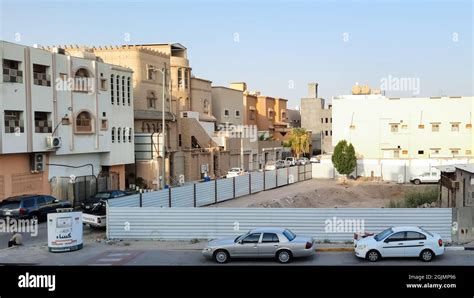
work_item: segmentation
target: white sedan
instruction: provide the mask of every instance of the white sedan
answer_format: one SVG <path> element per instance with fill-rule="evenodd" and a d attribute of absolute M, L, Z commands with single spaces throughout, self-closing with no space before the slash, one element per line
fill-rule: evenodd
<path fill-rule="evenodd" d="M 420 227 L 411 227 L 391 227 L 374 236 L 368 236 L 355 242 L 355 255 L 360 258 L 364 258 L 370 261 L 375 262 L 379 260 L 383 257 L 418 257 L 425 262 L 429 262 L 436 256 L 444 254 L 444 245 L 440 235 L 428 231 Z"/>
<path fill-rule="evenodd" d="M 238 177 L 239 176 L 244 175 L 248 172 L 245 172 L 245 170 L 241 168 L 231 168 L 227 173 L 226 178 Z"/>

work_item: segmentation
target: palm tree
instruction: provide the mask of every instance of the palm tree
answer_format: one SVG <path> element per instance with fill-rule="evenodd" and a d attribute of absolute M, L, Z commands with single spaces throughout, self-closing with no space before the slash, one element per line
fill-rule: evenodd
<path fill-rule="evenodd" d="M 293 128 L 289 139 L 289 142 L 293 151 L 296 155 L 298 160 L 299 159 L 301 154 L 309 153 L 310 147 L 311 138 L 309 133 L 303 128 Z"/>

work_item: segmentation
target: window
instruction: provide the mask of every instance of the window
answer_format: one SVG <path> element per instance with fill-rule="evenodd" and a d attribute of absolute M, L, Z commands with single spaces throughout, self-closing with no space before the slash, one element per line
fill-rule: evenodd
<path fill-rule="evenodd" d="M 408 231 L 406 233 L 406 240 L 422 240 L 426 239 L 426 237 L 425 235 L 418 232 Z"/>
<path fill-rule="evenodd" d="M 32 199 L 27 199 L 23 201 L 23 207 L 26 208 L 30 208 L 34 206 L 35 205 L 35 201 L 33 197 Z"/>
<path fill-rule="evenodd" d="M 408 150 L 402 150 L 402 154 L 405 155 L 409 154 L 408 153 Z"/>
<path fill-rule="evenodd" d="M 255 120 L 256 116 L 255 115 L 255 110 L 250 110 L 249 115 L 249 120 Z"/>
<path fill-rule="evenodd" d="M 472 128 L 472 124 L 471 123 L 467 123 L 469 124 L 466 124 L 466 128 L 468 129 Z"/>
<path fill-rule="evenodd" d="M 296 236 L 292 231 L 288 230 L 284 230 L 283 233 L 288 240 L 291 241 L 295 238 L 296 238 Z"/>
<path fill-rule="evenodd" d="M 459 155 L 459 149 L 451 149 L 452 156 L 453 155 Z"/>
<path fill-rule="evenodd" d="M 154 123 L 152 123 L 152 132 L 157 132 L 157 131 L 156 127 Z"/>
<path fill-rule="evenodd" d="M 147 65 L 147 79 L 150 80 L 156 80 L 156 73 L 154 69 L 154 66 L 150 65 Z"/>
<path fill-rule="evenodd" d="M 108 129 L 108 120 L 106 119 L 101 119 L 101 130 L 105 131 L 106 130 Z"/>
<path fill-rule="evenodd" d="M 332 123 L 332 116 L 330 119 L 330 123 Z"/>
<path fill-rule="evenodd" d="M 451 131 L 455 132 L 459 132 L 459 123 L 452 123 L 451 126 Z"/>
<path fill-rule="evenodd" d="M 237 110 L 235 112 L 235 117 L 240 117 L 240 112 L 241 111 Z"/>
<path fill-rule="evenodd" d="M 279 239 L 277 235 L 273 233 L 264 233 L 262 239 L 262 243 L 278 243 L 279 241 Z"/>
<path fill-rule="evenodd" d="M 407 130 L 408 129 L 408 125 L 404 124 L 401 126 L 402 131 L 403 130 Z"/>
<path fill-rule="evenodd" d="M 400 154 L 400 150 L 394 150 L 393 153 L 393 157 L 395 158 L 399 158 Z"/>
<path fill-rule="evenodd" d="M 184 89 L 183 74 L 182 75 L 183 70 L 182 68 L 178 68 L 178 89 Z"/>
<path fill-rule="evenodd" d="M 418 154 L 421 155 L 425 154 L 424 153 L 424 150 L 418 150 Z"/>
<path fill-rule="evenodd" d="M 328 123 L 328 118 L 325 118 L 325 123 Z"/>
<path fill-rule="evenodd" d="M 333 133 L 332 134 L 332 129 L 330 132 L 331 137 Z"/>
<path fill-rule="evenodd" d="M 121 128 L 119 128 L 121 127 L 117 128 L 117 142 L 120 143 L 121 141 Z"/>
<path fill-rule="evenodd" d="M 105 91 L 107 90 L 107 79 L 103 78 L 101 78 L 100 81 L 100 90 Z"/>
<path fill-rule="evenodd" d="M 150 125 L 147 123 L 145 124 L 146 132 L 150 133 L 151 132 Z"/>
<path fill-rule="evenodd" d="M 7 59 L 3 59 L 3 82 L 18 83 L 22 83 L 23 81 L 23 73 L 21 69 L 21 62 L 19 61 L 11 60 Z"/>
<path fill-rule="evenodd" d="M 125 105 L 125 76 L 122 76 L 122 104 Z"/>
<path fill-rule="evenodd" d="M 209 101 L 206 99 L 204 99 L 203 104 L 203 110 L 206 114 L 209 110 Z"/>
<path fill-rule="evenodd" d="M 390 124 L 391 128 L 391 132 L 398 132 L 398 124 Z"/>
<path fill-rule="evenodd" d="M 132 141 L 132 128 L 129 128 L 128 141 L 130 144 Z"/>
<path fill-rule="evenodd" d="M 178 136 L 178 146 L 181 147 L 182 145 L 182 137 L 180 133 Z"/>
<path fill-rule="evenodd" d="M 129 76 L 127 79 L 127 96 L 128 106 L 132 105 L 131 104 L 131 92 L 130 87 L 131 79 Z"/>
<path fill-rule="evenodd" d="M 268 119 L 273 119 L 274 115 L 274 111 L 270 109 L 268 111 Z"/>
<path fill-rule="evenodd" d="M 115 133 L 116 129 L 114 126 L 111 131 L 111 140 L 113 144 L 115 141 Z"/>
<path fill-rule="evenodd" d="M 324 123 L 324 118 L 321 118 L 321 123 Z"/>
<path fill-rule="evenodd" d="M 39 197 L 37 197 L 37 205 L 41 206 L 42 205 L 46 205 L 46 201 L 45 197 L 41 196 Z"/>
<path fill-rule="evenodd" d="M 432 148 L 431 151 L 432 154 L 439 154 L 440 150 L 439 148 Z"/>
<path fill-rule="evenodd" d="M 423 124 L 419 124 L 418 127 L 420 129 L 424 129 L 424 125 Z"/>
<path fill-rule="evenodd" d="M 184 72 L 184 88 L 187 89 L 189 88 L 189 69 L 186 68 Z"/>
<path fill-rule="evenodd" d="M 51 79 L 49 73 L 48 75 L 49 70 L 49 66 L 37 64 L 33 64 L 33 81 L 34 85 L 45 86 L 51 86 Z"/>
<path fill-rule="evenodd" d="M 148 108 L 155 109 L 156 109 L 156 104 L 157 98 L 155 93 L 156 92 L 152 90 L 148 90 L 147 93 L 147 104 Z"/>
<path fill-rule="evenodd" d="M 328 131 L 326 129 L 325 134 L 325 136 L 328 136 Z"/>
<path fill-rule="evenodd" d="M 90 83 L 89 79 L 90 75 L 88 70 L 84 68 L 80 68 L 75 72 L 74 79 L 74 91 L 83 92 L 88 92 L 92 90 L 92 83 Z"/>
<path fill-rule="evenodd" d="M 126 141 L 128 137 L 129 131 L 128 133 L 128 128 L 123 128 L 123 143 L 126 143 Z"/>
<path fill-rule="evenodd" d="M 114 75 L 112 74 L 110 78 L 110 82 L 111 98 L 111 103 L 113 106 L 114 102 Z"/>
<path fill-rule="evenodd" d="M 5 133 L 24 133 L 24 129 L 23 112 L 21 111 L 17 111 L 5 110 L 4 115 L 4 119 Z"/>
<path fill-rule="evenodd" d="M 52 133 L 51 113 L 47 112 L 36 112 L 34 113 L 35 121 L 35 133 Z"/>
<path fill-rule="evenodd" d="M 374 236 L 374 238 L 376 241 L 380 241 L 386 237 L 393 232 L 391 228 L 389 228 L 385 230 Z"/>
<path fill-rule="evenodd" d="M 88 133 L 93 132 L 92 125 L 92 118 L 89 112 L 84 111 L 80 113 L 79 113 L 76 118 L 76 133 Z"/>
<path fill-rule="evenodd" d="M 467 155 L 471 155 L 472 153 L 472 151 L 470 150 L 466 150 L 465 153 Z"/>
<path fill-rule="evenodd" d="M 117 75 L 116 78 L 116 83 L 117 95 L 117 99 L 116 101 L 117 105 L 120 105 L 120 76 Z"/>
<path fill-rule="evenodd" d="M 282 112 L 281 115 L 281 117 L 283 121 L 286 120 L 286 112 Z"/>
<path fill-rule="evenodd" d="M 249 243 L 258 243 L 261 233 L 254 233 L 249 235 L 242 240 L 242 243 L 246 244 Z"/>
<path fill-rule="evenodd" d="M 432 132 L 439 132 L 440 125 L 438 124 L 432 124 Z"/>
<path fill-rule="evenodd" d="M 227 117 L 229 116 L 229 111 L 230 110 L 226 109 L 224 111 L 224 116 Z"/>
<path fill-rule="evenodd" d="M 390 236 L 387 240 L 389 240 L 391 242 L 404 241 L 405 239 L 405 232 L 399 232 L 397 233 L 396 233 Z"/>

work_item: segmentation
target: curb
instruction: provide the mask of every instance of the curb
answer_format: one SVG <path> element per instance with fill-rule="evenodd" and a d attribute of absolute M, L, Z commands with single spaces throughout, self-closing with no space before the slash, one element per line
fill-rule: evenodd
<path fill-rule="evenodd" d="M 457 251 L 470 250 L 474 250 L 474 248 L 470 249 L 472 248 L 467 248 L 460 246 L 449 246 L 444 248 L 446 249 L 444 250 L 449 251 Z"/>
<path fill-rule="evenodd" d="M 318 252 L 350 252 L 354 251 L 354 248 L 352 247 L 323 247 L 319 248 L 316 248 L 315 251 Z"/>

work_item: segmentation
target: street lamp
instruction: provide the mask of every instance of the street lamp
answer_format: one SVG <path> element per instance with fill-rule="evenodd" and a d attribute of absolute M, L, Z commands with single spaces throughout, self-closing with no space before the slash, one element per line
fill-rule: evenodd
<path fill-rule="evenodd" d="M 165 137 L 166 133 L 165 120 L 165 99 L 166 77 L 166 67 L 165 67 L 161 69 L 155 68 L 153 68 L 153 71 L 157 71 L 161 72 L 162 76 L 162 140 L 162 145 L 161 143 L 162 149 L 162 178 L 160 182 L 160 188 L 164 190 L 165 182 Z"/>

